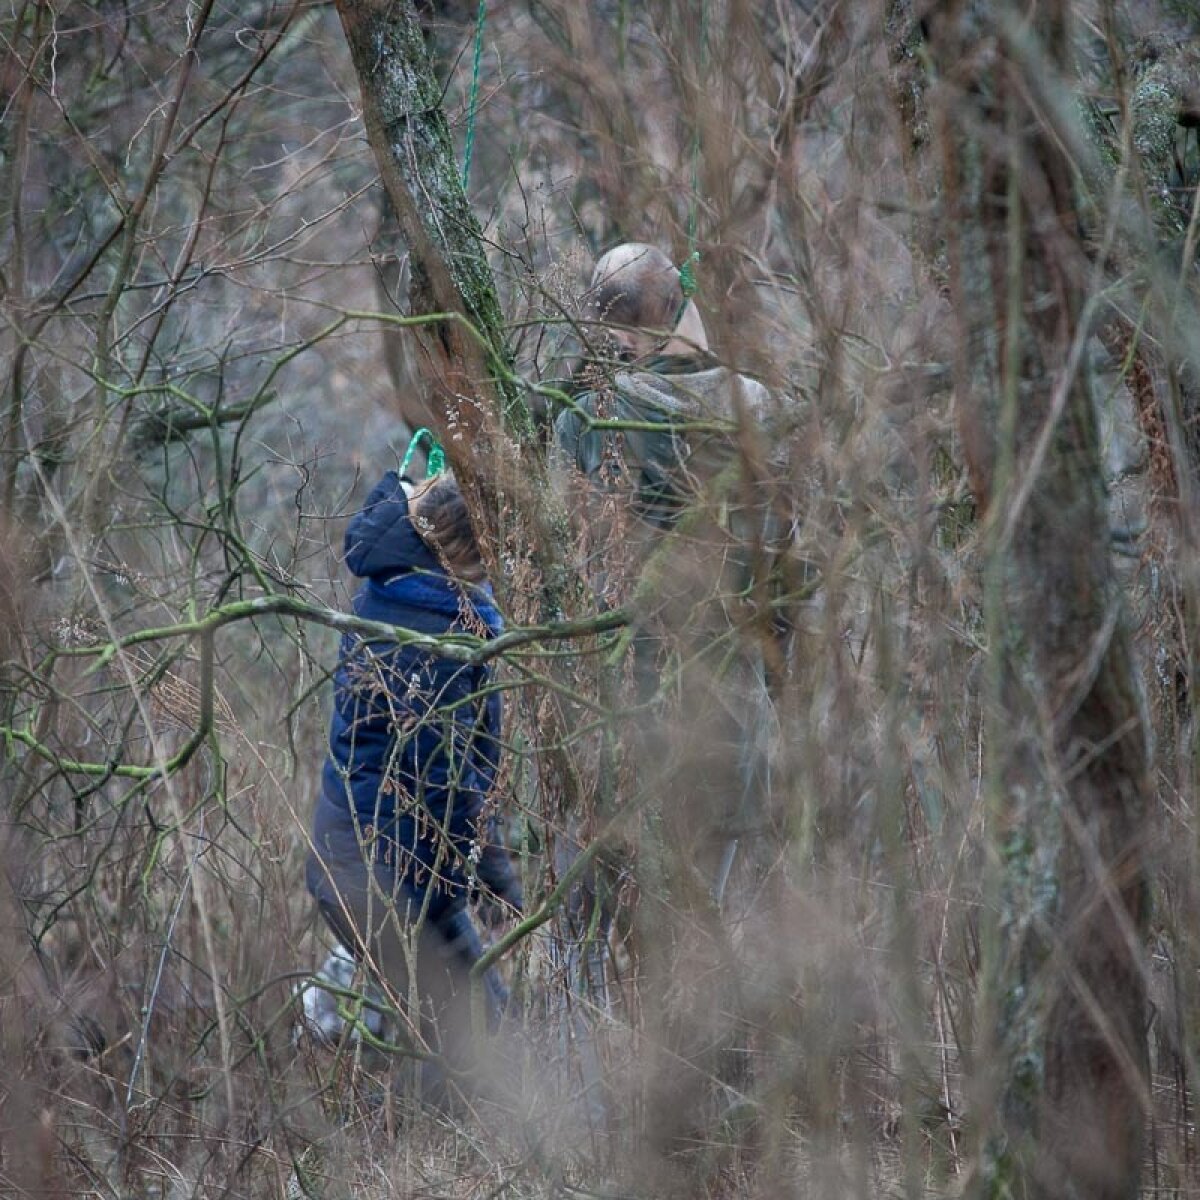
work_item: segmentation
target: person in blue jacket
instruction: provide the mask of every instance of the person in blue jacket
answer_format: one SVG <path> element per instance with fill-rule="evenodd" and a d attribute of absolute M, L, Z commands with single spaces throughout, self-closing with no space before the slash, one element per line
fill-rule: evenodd
<path fill-rule="evenodd" d="M 503 913 L 520 914 L 523 898 L 508 853 L 494 841 L 493 796 L 501 750 L 501 699 L 486 665 L 471 665 L 424 648 L 349 634 L 342 639 L 335 679 L 329 747 L 314 819 L 306 882 L 328 927 L 403 1008 L 414 989 L 422 1010 L 408 1018 L 419 1042 L 460 1075 L 470 1075 L 474 1058 L 469 971 L 484 951 L 467 900 L 476 889 Z M 379 482 L 345 532 L 346 564 L 364 582 L 352 603 L 355 615 L 426 634 L 471 634 L 490 639 L 502 629 L 460 488 L 446 473 L 415 489 L 392 471 Z M 484 979 L 488 1024 L 497 1026 L 507 996 L 491 970 Z M 444 1086 L 445 1074 L 428 1063 L 423 1078 L 431 1090 Z"/>

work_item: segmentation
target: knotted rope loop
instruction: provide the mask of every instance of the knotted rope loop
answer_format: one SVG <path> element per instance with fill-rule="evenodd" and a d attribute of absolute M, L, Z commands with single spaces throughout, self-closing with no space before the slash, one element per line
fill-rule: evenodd
<path fill-rule="evenodd" d="M 445 459 L 443 447 L 430 429 L 423 427 L 415 431 L 410 440 L 401 464 L 400 476 L 406 476 L 422 439 L 428 439 L 429 445 L 427 460 L 426 478 L 431 479 L 445 471 Z"/>

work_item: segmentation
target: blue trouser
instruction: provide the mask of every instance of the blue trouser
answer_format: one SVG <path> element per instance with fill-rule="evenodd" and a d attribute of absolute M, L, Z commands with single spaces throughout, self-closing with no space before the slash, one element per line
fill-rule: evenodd
<path fill-rule="evenodd" d="M 461 1075 L 467 1090 L 479 1059 L 471 1009 L 471 969 L 483 953 L 482 940 L 461 900 L 431 916 L 423 911 L 423 898 L 403 880 L 397 879 L 394 866 L 363 845 L 350 815 L 330 817 L 321 806 L 313 830 L 313 848 L 306 865 L 306 883 L 325 922 L 344 946 L 366 965 L 402 1013 L 408 1012 L 409 1032 L 419 1044 L 440 1057 L 451 1070 Z M 489 1032 L 497 1030 L 508 995 L 494 970 L 487 971 L 482 979 L 485 1016 Z M 422 1077 L 433 1091 L 444 1085 L 441 1071 L 428 1065 Z M 420 1007 L 419 1017 L 409 1011 L 410 983 L 415 981 Z"/>

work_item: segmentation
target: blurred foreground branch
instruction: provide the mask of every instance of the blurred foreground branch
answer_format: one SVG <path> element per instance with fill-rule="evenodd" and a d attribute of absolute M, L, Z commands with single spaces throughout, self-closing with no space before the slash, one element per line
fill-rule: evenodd
<path fill-rule="evenodd" d="M 1149 1085 L 1145 1027 L 1145 954 L 1149 912 L 1145 845 L 1149 790 L 1147 735 L 1119 588 L 1112 577 L 1104 471 L 1085 351 L 1098 278 L 1086 252 L 1076 207 L 1072 164 L 1035 98 L 1043 87 L 1027 79 L 1005 8 L 965 3 L 930 18 L 929 56 L 940 83 L 930 98 L 940 136 L 942 210 L 960 352 L 955 371 L 964 448 L 984 522 L 984 601 L 989 653 L 985 722 L 992 861 L 979 1058 L 980 1196 L 1137 1196 Z M 1070 5 L 1061 0 L 1024 19 L 1063 90 L 1071 88 Z"/>

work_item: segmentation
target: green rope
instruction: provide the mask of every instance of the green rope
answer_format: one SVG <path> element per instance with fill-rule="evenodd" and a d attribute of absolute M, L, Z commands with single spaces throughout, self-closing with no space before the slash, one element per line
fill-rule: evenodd
<path fill-rule="evenodd" d="M 701 258 L 697 248 L 698 239 L 700 141 L 699 105 L 694 120 L 691 153 L 691 193 L 687 225 L 688 255 L 678 269 L 683 299 L 676 323 L 681 319 L 688 304 L 698 290 L 697 267 Z M 708 0 L 701 0 L 700 29 L 700 76 L 697 89 L 697 98 L 707 70 Z"/>
<path fill-rule="evenodd" d="M 699 251 L 693 250 L 678 268 L 685 307 L 698 290 L 698 283 L 695 269 L 700 259 Z"/>
<path fill-rule="evenodd" d="M 698 123 L 693 135 L 691 179 L 691 198 L 687 225 L 688 255 L 678 267 L 683 300 L 677 320 L 682 319 L 684 309 L 698 290 L 698 282 L 696 270 L 700 257 L 697 247 L 699 192 L 699 130 Z"/>
<path fill-rule="evenodd" d="M 430 444 L 427 457 L 426 479 L 431 479 L 445 470 L 444 450 L 433 433 L 427 428 L 421 427 L 412 436 L 401 464 L 400 473 L 401 477 L 406 476 L 422 439 L 427 438 Z"/>
<path fill-rule="evenodd" d="M 476 118 L 479 90 L 483 37 L 486 14 L 486 0 L 479 0 L 476 21 L 473 60 L 473 72 L 469 95 L 467 121 L 464 149 L 464 161 L 462 175 L 462 185 L 465 193 L 468 185 L 474 146 Z"/>

